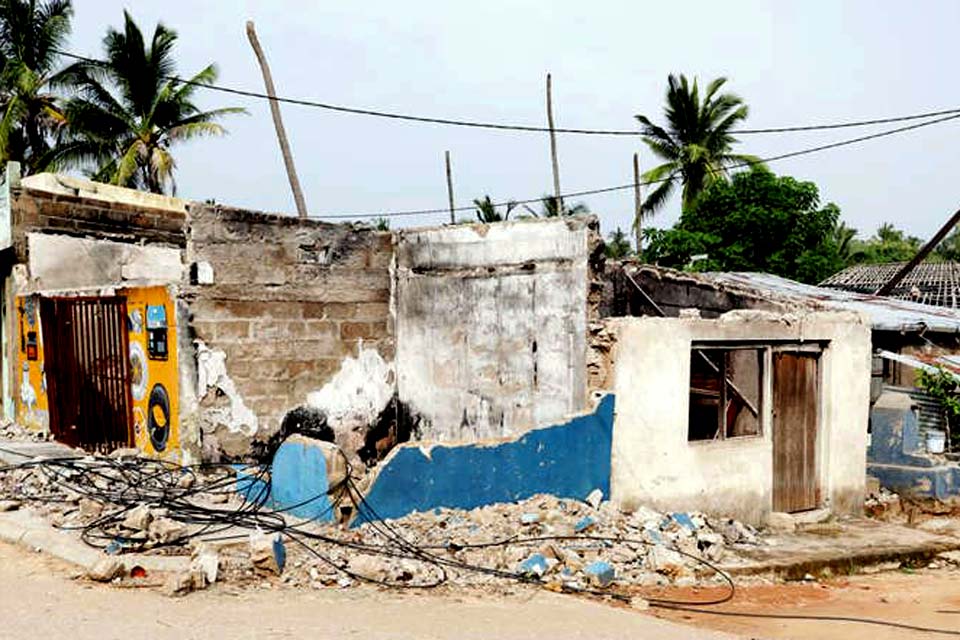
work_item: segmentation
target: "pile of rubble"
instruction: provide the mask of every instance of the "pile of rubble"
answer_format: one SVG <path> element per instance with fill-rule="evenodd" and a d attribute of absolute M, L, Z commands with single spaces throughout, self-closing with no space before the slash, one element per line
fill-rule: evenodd
<path fill-rule="evenodd" d="M 0 423 L 0 440 L 15 441 L 47 441 L 52 440 L 52 435 L 46 432 L 28 429 L 14 422 Z"/>
<path fill-rule="evenodd" d="M 892 492 L 885 488 L 877 486 L 870 494 L 865 501 L 864 506 L 865 514 L 869 517 L 881 520 L 887 520 L 896 519 L 901 515 L 903 510 L 900 496 L 896 493 Z"/>
<path fill-rule="evenodd" d="M 468 511 L 441 509 L 377 523 L 368 523 L 349 531 L 338 531 L 336 536 L 349 542 L 373 547 L 389 545 L 394 536 L 443 561 L 448 581 L 460 585 L 486 585 L 517 574 L 568 590 L 606 586 L 614 582 L 638 585 L 683 585 L 716 578 L 716 572 L 697 557 L 718 564 L 743 545 L 763 544 L 755 529 L 736 520 L 710 518 L 700 513 L 678 513 L 664 514 L 642 507 L 631 513 L 623 513 L 594 493 L 590 504 L 541 494 L 516 504 L 496 504 Z M 333 564 L 361 577 L 380 582 L 429 582 L 438 572 L 428 561 L 397 558 L 326 545 L 321 549 Z M 296 584 L 347 586 L 356 583 L 325 563 L 308 557 L 294 562 L 286 581 Z"/>

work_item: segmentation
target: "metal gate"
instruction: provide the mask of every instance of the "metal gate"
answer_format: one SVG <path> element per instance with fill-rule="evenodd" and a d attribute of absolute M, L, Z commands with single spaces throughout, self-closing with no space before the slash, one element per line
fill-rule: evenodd
<path fill-rule="evenodd" d="M 44 348 L 44 365 L 50 414 L 50 428 L 56 439 L 71 445 L 96 450 L 102 450 L 131 445 L 130 420 L 131 410 L 126 303 L 123 297 L 97 297 L 93 298 L 41 298 L 40 306 Z"/>

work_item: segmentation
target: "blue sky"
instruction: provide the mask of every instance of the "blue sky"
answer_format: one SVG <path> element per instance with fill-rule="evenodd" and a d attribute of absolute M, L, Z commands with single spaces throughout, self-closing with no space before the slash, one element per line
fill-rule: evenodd
<path fill-rule="evenodd" d="M 557 127 L 630 128 L 638 112 L 659 119 L 667 73 L 681 72 L 706 79 L 723 75 L 750 106 L 749 127 L 785 126 L 890 116 L 960 106 L 953 62 L 960 52 L 955 31 L 960 21 L 960 3 L 925 1 L 911 3 L 808 0 L 801 2 L 544 2 L 486 0 L 482 3 L 422 1 L 311 2 L 287 0 L 76 0 L 71 51 L 98 56 L 106 25 L 119 26 L 126 6 L 145 31 L 160 20 L 179 33 L 179 71 L 184 76 L 216 61 L 222 84 L 261 92 L 263 83 L 243 30 L 246 19 L 254 19 L 281 95 L 420 114 L 544 125 L 544 74 L 553 73 Z M 547 136 L 398 123 L 285 105 L 284 116 L 311 215 L 446 207 L 443 152 L 451 150 L 457 206 L 488 193 L 496 201 L 536 197 L 552 190 Z M 958 172 L 959 121 L 851 147 L 772 164 L 772 170 L 818 183 L 823 201 L 837 202 L 846 221 L 867 236 L 882 222 L 891 222 L 919 236 L 929 236 L 960 205 L 960 194 L 952 189 Z M 228 137 L 190 143 L 177 149 L 179 195 L 269 211 L 294 212 L 266 102 L 205 92 L 203 106 L 245 105 L 250 115 L 230 118 Z M 575 191 L 631 182 L 631 154 L 639 149 L 644 168 L 656 162 L 634 139 L 560 136 L 559 147 L 562 190 Z M 859 135 L 873 130 L 744 137 L 737 150 L 764 157 Z M 632 193 L 622 192 L 583 199 L 600 218 L 605 232 L 631 222 Z M 667 226 L 679 215 L 674 201 L 652 223 Z M 395 225 L 443 223 L 444 214 L 396 221 Z"/>

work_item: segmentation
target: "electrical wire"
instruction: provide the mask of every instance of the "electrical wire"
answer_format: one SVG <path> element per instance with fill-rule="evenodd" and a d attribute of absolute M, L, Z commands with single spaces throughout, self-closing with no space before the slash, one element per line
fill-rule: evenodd
<path fill-rule="evenodd" d="M 637 129 L 616 129 L 555 127 L 551 131 L 549 127 L 416 115 L 369 108 L 350 107 L 315 100 L 283 97 L 271 98 L 268 94 L 209 83 L 196 82 L 174 75 L 161 75 L 165 79 L 213 91 L 255 99 L 272 100 L 281 103 L 321 109 L 334 112 L 419 123 L 445 125 L 480 129 L 540 133 L 550 133 L 605 136 L 638 136 L 644 133 Z M 734 135 L 773 134 L 818 131 L 871 126 L 926 119 L 951 114 L 960 114 L 960 107 L 906 115 L 822 124 L 761 128 L 745 128 L 732 131 Z M 57 49 L 53 50 L 64 57 L 91 64 L 104 65 L 104 61 Z"/>
<path fill-rule="evenodd" d="M 516 545 L 533 545 L 548 542 L 588 541 L 603 544 L 617 543 L 640 546 L 654 546 L 646 540 L 623 537 L 583 535 L 552 535 L 508 538 L 481 543 L 449 543 L 445 545 L 417 545 L 408 540 L 397 527 L 381 517 L 354 482 L 349 464 L 344 479 L 327 490 L 284 509 L 271 510 L 268 498 L 272 484 L 267 466 L 245 467 L 242 478 L 237 476 L 237 465 L 208 463 L 181 467 L 172 463 L 138 457 L 123 459 L 65 457 L 33 460 L 0 468 L 0 476 L 21 469 L 36 469 L 64 493 L 87 497 L 105 505 L 115 505 L 117 509 L 81 527 L 81 537 L 91 546 L 108 550 L 103 541 L 120 542 L 122 551 L 136 550 L 144 541 L 109 533 L 103 528 L 118 521 L 135 506 L 144 504 L 166 510 L 169 518 L 185 524 L 200 525 L 199 529 L 167 544 L 180 545 L 191 539 L 209 541 L 240 536 L 212 537 L 208 534 L 234 528 L 280 534 L 348 578 L 391 588 L 431 589 L 448 580 L 447 569 L 476 572 L 522 583 L 544 586 L 547 582 L 540 577 L 478 565 L 434 553 Z M 717 597 L 695 601 L 650 597 L 645 599 L 651 607 L 682 612 L 729 617 L 799 621 L 855 623 L 959 637 L 959 631 L 856 616 L 744 612 L 706 608 L 731 602 L 737 594 L 733 578 L 705 559 L 672 546 L 673 550 L 705 567 L 721 579 L 725 590 Z M 370 531 L 387 541 L 380 544 L 337 538 L 307 528 L 314 520 L 289 524 L 283 514 L 331 495 L 331 504 L 314 518 L 325 518 L 347 497 Z M 341 564 L 315 547 L 317 543 L 342 547 L 357 553 L 410 560 L 433 569 L 435 576 L 425 581 L 390 581 L 363 575 Z M 217 509 L 191 502 L 205 495 L 234 494 L 244 485 L 240 507 Z M 634 596 L 614 589 L 564 589 L 579 594 L 630 602 Z M 31 501 L 65 500 L 54 495 L 30 495 L 21 488 L 10 497 Z"/>

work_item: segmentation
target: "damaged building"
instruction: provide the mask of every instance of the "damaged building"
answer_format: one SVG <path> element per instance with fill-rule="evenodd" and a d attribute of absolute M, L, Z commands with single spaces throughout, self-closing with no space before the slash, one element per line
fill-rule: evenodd
<path fill-rule="evenodd" d="M 870 388 L 871 324 L 862 312 L 771 303 L 758 293 L 751 305 L 724 287 L 680 288 L 682 295 L 665 296 L 631 263 L 606 263 L 596 218 L 574 217 L 380 231 L 361 225 L 327 223 L 156 196 L 60 176 L 40 175 L 5 183 L 0 240 L 5 258 L 3 391 L 5 416 L 87 449 L 135 446 L 145 455 L 185 463 L 208 460 L 269 462 L 287 436 L 336 444 L 356 474 L 367 469 L 366 498 L 384 518 L 437 507 L 470 507 L 545 493 L 581 499 L 597 491 L 628 509 L 642 504 L 711 511 L 760 522 L 770 511 L 857 511 L 862 507 Z M 335 466 L 328 458 L 320 476 Z"/>

